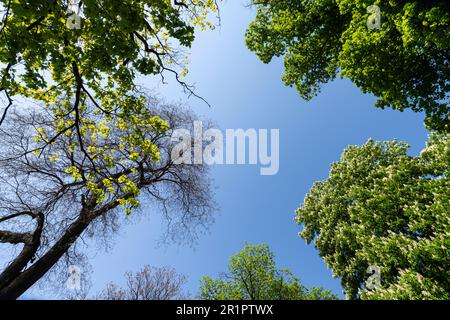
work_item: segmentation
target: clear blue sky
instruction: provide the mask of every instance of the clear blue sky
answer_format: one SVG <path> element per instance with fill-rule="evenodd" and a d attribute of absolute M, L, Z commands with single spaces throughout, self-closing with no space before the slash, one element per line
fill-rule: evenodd
<path fill-rule="evenodd" d="M 244 1 L 227 1 L 221 5 L 222 26 L 218 29 L 199 34 L 192 49 L 188 80 L 196 84 L 198 93 L 205 97 L 212 105 L 211 109 L 195 98 L 188 99 L 176 83 L 155 86 L 153 81 L 146 84 L 168 101 L 187 101 L 197 113 L 216 121 L 222 129 L 246 128 L 280 128 L 280 172 L 274 176 L 260 176 L 258 166 L 215 166 L 212 171 L 216 187 L 216 199 L 221 208 L 209 233 L 201 236 L 194 247 L 180 245 L 157 246 L 157 241 L 161 238 L 163 230 L 157 213 L 144 208 L 145 218 L 123 228 L 110 252 L 92 255 L 92 293 L 99 291 L 110 281 L 122 283 L 124 273 L 129 270 L 136 271 L 146 264 L 157 266 L 170 265 L 189 277 L 187 289 L 196 295 L 199 279 L 204 275 L 214 276 L 225 270 L 230 256 L 240 250 L 246 242 L 267 243 L 274 252 L 279 267 L 289 268 L 308 286 L 322 286 L 338 294 L 343 292 L 338 280 L 334 279 L 315 249 L 297 236 L 301 228 L 293 222 L 295 211 L 314 182 L 326 178 L 331 163 L 337 160 L 344 149 L 350 144 L 363 144 L 371 137 L 377 140 L 390 140 L 395 138 L 406 141 L 411 145 L 411 153 L 416 154 L 423 148 L 427 137 L 422 114 L 377 109 L 373 107 L 374 97 L 365 95 L 348 80 L 337 80 L 323 87 L 322 93 L 310 102 L 302 101 L 294 88 L 285 87 L 280 79 L 283 69 L 283 61 L 274 61 L 269 65 L 262 64 L 245 46 L 244 35 L 248 23 L 253 19 L 254 11 L 245 7 Z"/>

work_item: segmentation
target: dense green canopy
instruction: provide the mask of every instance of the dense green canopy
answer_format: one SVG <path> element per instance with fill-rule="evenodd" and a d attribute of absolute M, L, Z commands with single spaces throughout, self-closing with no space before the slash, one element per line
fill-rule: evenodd
<path fill-rule="evenodd" d="M 145 135 L 150 132 L 164 136 L 170 125 L 150 111 L 145 96 L 137 92 L 135 78 L 139 75 L 173 75 L 186 90 L 193 94 L 192 88 L 181 79 L 186 72 L 182 48 L 191 46 L 196 25 L 202 28 L 214 27 L 207 19 L 209 13 L 217 10 L 214 0 L 173 1 L 169 0 L 107 0 L 59 1 L 37 0 L 0 0 L 1 21 L 0 54 L 0 94 L 6 96 L 7 105 L 0 109 L 0 126 L 4 121 L 15 101 L 23 98 L 45 105 L 51 114 L 55 131 L 49 133 L 44 126 L 36 128 L 34 155 L 39 156 L 63 135 L 73 141 L 68 151 L 75 157 L 82 155 L 87 161 L 80 164 L 75 162 L 67 168 L 67 178 L 84 182 L 87 188 L 97 195 L 99 204 L 110 194 L 114 183 L 134 196 L 120 200 L 122 206 L 126 207 L 128 212 L 139 204 L 136 198 L 139 191 L 126 174 L 116 178 L 111 172 L 125 163 L 140 163 L 150 158 L 158 163 L 160 155 L 157 146 Z M 104 145 L 113 128 L 124 131 L 120 140 L 112 141 L 125 155 L 119 159 L 111 141 Z M 89 164 L 95 169 L 89 176 L 82 174 Z M 50 161 L 58 161 L 60 154 L 50 155 Z M 105 169 L 99 162 L 107 164 Z"/>
<path fill-rule="evenodd" d="M 450 130 L 449 126 L 450 50 L 450 2 L 446 0 L 429 1 L 317 0 L 312 1 L 306 0 L 290 1 L 278 0 L 252 0 L 257 9 L 257 16 L 247 30 L 247 45 L 263 62 L 268 63 L 275 57 L 284 56 L 285 68 L 283 79 L 286 85 L 295 86 L 303 98 L 308 100 L 319 93 L 321 85 L 334 79 L 338 74 L 349 79 L 365 92 L 373 93 L 378 99 L 376 106 L 384 108 L 388 106 L 398 110 L 409 108 L 415 111 L 426 111 L 426 123 L 430 128 L 442 131 Z M 367 23 L 377 18 L 375 9 L 369 7 L 376 4 L 380 10 L 381 20 L 380 28 L 369 28 Z"/>
<path fill-rule="evenodd" d="M 276 268 L 273 254 L 265 244 L 255 245 L 247 244 L 243 250 L 230 258 L 230 263 L 228 267 L 229 273 L 216 279 L 209 277 L 205 277 L 201 280 L 200 293 L 200 298 L 207 300 L 308 300 L 336 299 L 338 298 L 329 291 L 325 291 L 321 288 L 313 288 L 309 289 L 302 285 L 299 279 L 293 276 L 289 270 Z"/>
<path fill-rule="evenodd" d="M 449 138 L 444 135 L 433 134 L 419 156 L 413 157 L 407 154 L 408 145 L 396 141 L 388 142 L 369 142 L 363 146 L 350 146 L 343 154 L 340 160 L 332 165 L 328 180 L 316 182 L 304 200 L 303 204 L 297 211 L 297 223 L 304 225 L 300 236 L 309 243 L 313 242 L 328 266 L 337 277 L 341 277 L 348 298 L 381 299 L 448 299 L 450 291 L 450 158 Z M 369 276 L 366 269 L 370 266 L 377 267 L 380 271 L 381 286 L 372 291 L 366 290 L 364 284 Z"/>

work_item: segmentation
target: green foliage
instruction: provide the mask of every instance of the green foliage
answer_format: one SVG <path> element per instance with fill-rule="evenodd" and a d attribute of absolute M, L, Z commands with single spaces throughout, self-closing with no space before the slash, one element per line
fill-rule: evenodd
<path fill-rule="evenodd" d="M 338 298 L 329 291 L 325 291 L 321 288 L 314 288 L 308 289 L 301 284 L 299 279 L 293 276 L 289 270 L 276 268 L 273 254 L 265 244 L 255 245 L 247 244 L 242 251 L 230 258 L 230 263 L 228 267 L 229 274 L 220 277 L 216 279 L 209 277 L 202 277 L 200 288 L 200 298 L 207 300 L 311 300 L 336 299 Z"/>
<path fill-rule="evenodd" d="M 110 0 L 102 1 L 92 0 L 74 1 L 80 10 L 81 24 L 75 27 L 67 22 L 72 14 L 69 1 L 26 0 L 0 0 L 0 7 L 2 14 L 0 50 L 0 91 L 6 94 L 10 103 L 4 110 L 4 117 L 14 97 L 24 97 L 45 105 L 54 120 L 53 125 L 58 129 L 50 134 L 43 128 L 37 128 L 34 155 L 39 156 L 63 135 L 73 142 L 69 149 L 73 159 L 83 155 L 86 161 L 68 166 L 66 172 L 75 182 L 83 181 L 86 187 L 96 195 L 99 203 L 118 187 L 126 191 L 128 197 L 120 200 L 120 204 L 126 207 L 128 213 L 139 204 L 136 198 L 140 191 L 126 176 L 114 177 L 111 173 L 116 166 L 125 166 L 133 161 L 138 169 L 141 160 L 151 159 L 158 163 L 160 155 L 157 146 L 147 138 L 150 131 L 156 136 L 165 134 L 169 128 L 169 123 L 148 111 L 145 98 L 136 94 L 135 78 L 140 75 L 174 74 L 182 86 L 192 93 L 190 87 L 179 78 L 185 73 L 184 57 L 177 48 L 190 47 L 194 39 L 194 27 L 213 27 L 207 19 L 208 13 L 217 10 L 214 0 L 193 0 L 188 2 L 165 0 Z M 84 175 L 86 163 L 94 168 L 94 172 Z M 110 132 L 113 127 L 122 131 L 110 139 Z M 57 161 L 60 155 L 55 154 L 50 157 L 50 161 Z"/>
<path fill-rule="evenodd" d="M 321 85 L 334 79 L 339 73 L 341 77 L 347 77 L 365 92 L 370 92 L 379 98 L 375 106 L 383 108 L 388 106 L 398 110 L 409 108 L 417 112 L 426 111 L 426 123 L 430 128 L 441 131 L 449 130 L 449 110 L 450 66 L 449 62 L 450 42 L 450 2 L 443 0 L 437 1 L 321 0 L 303 0 L 293 1 L 271 0 L 253 1 L 257 9 L 256 19 L 249 26 L 246 36 L 249 49 L 255 52 L 264 63 L 269 63 L 273 57 L 284 56 L 285 70 L 283 81 L 287 85 L 296 87 L 302 98 L 309 100 L 319 93 Z M 371 30 L 366 26 L 371 13 L 366 8 L 375 4 L 381 9 L 381 28 Z"/>
<path fill-rule="evenodd" d="M 303 226 L 300 236 L 309 243 L 313 242 L 328 266 L 337 277 L 341 277 L 348 298 L 379 299 L 449 299 L 450 290 L 450 159 L 449 136 L 432 134 L 425 149 L 416 158 L 407 154 L 407 144 L 395 141 L 389 142 L 369 142 L 363 146 L 351 146 L 345 150 L 340 160 L 332 165 L 328 180 L 316 182 L 304 200 L 303 204 L 297 211 L 297 222 Z M 371 265 L 380 267 L 381 286 L 375 290 L 369 291 L 364 284 L 369 275 L 365 270 Z"/>

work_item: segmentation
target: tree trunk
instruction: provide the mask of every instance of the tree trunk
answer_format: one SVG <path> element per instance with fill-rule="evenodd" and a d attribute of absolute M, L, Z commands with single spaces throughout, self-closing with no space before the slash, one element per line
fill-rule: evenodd
<path fill-rule="evenodd" d="M 18 298 L 50 270 L 63 255 L 85 230 L 94 218 L 94 217 L 88 219 L 83 213 L 75 222 L 70 225 L 70 226 L 60 239 L 49 249 L 45 255 L 44 255 L 29 268 L 21 272 L 6 286 L 0 289 L 0 300 L 13 300 Z"/>

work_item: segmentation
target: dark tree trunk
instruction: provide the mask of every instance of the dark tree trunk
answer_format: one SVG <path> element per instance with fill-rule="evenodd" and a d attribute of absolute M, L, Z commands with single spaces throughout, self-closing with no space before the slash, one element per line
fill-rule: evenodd
<path fill-rule="evenodd" d="M 37 261 L 30 267 L 22 272 L 20 266 L 16 266 L 15 271 L 15 276 L 6 286 L 2 286 L 6 283 L 0 284 L 0 300 L 13 300 L 18 298 L 48 272 L 86 229 L 93 218 L 87 219 L 85 215 L 81 215 L 75 222 L 73 222 L 60 239 Z"/>
<path fill-rule="evenodd" d="M 24 242 L 25 244 L 21 252 L 5 269 L 0 275 L 0 290 L 1 290 L 13 281 L 33 258 L 39 247 L 41 243 L 40 241 L 42 232 L 43 231 L 45 216 L 41 213 L 37 213 L 34 217 L 37 221 L 36 229 L 33 234 L 27 234 L 28 240 Z"/>

